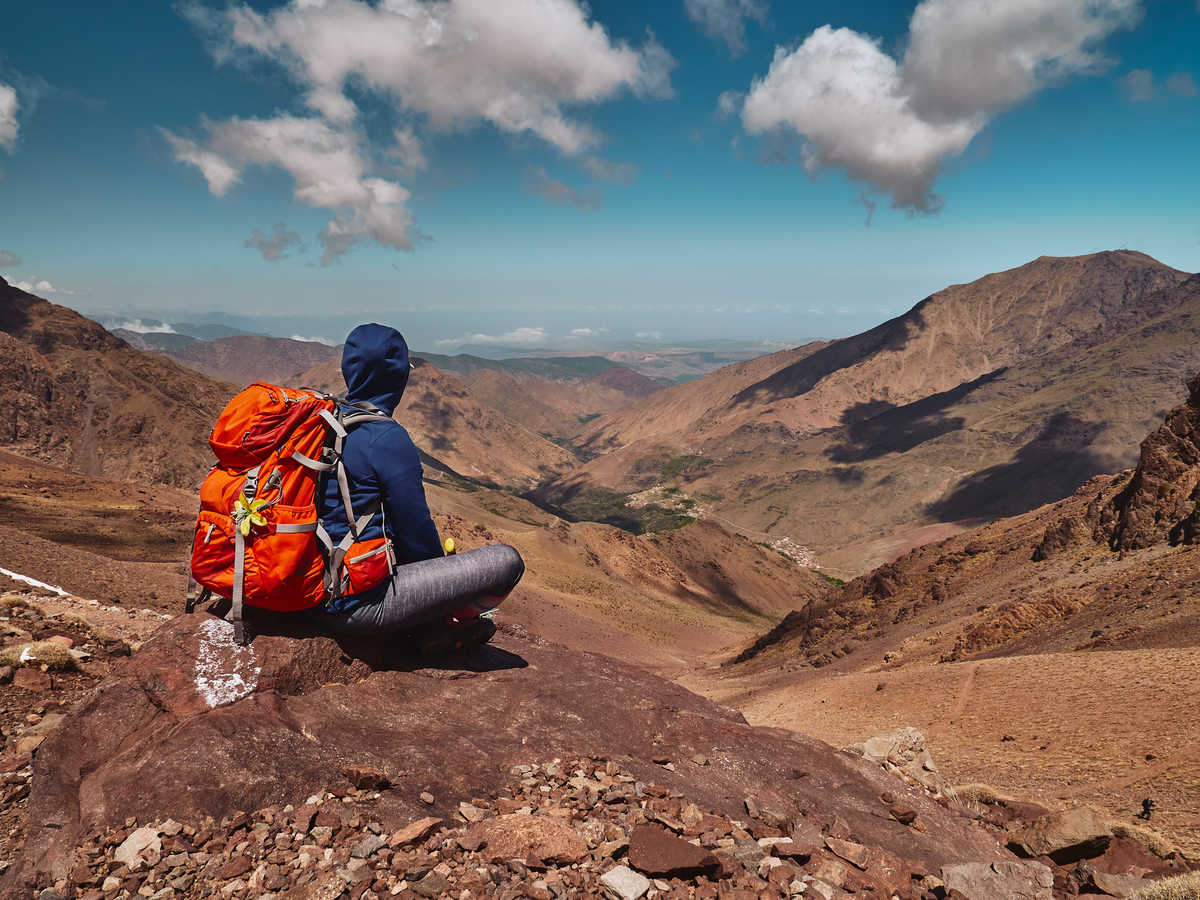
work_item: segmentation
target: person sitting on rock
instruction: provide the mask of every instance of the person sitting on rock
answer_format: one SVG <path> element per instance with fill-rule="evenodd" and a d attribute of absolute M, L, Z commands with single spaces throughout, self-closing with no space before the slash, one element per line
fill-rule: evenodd
<path fill-rule="evenodd" d="M 383 512 L 383 525 L 394 549 L 397 567 L 393 578 L 361 594 L 335 597 L 308 616 L 317 629 L 329 634 L 351 636 L 414 632 L 424 652 L 471 648 L 488 642 L 496 631 L 489 614 L 515 587 L 524 573 L 524 562 L 515 548 L 500 543 L 447 556 L 427 506 L 418 451 L 404 427 L 390 418 L 404 393 L 411 368 L 408 346 L 399 330 L 376 323 L 357 326 L 345 341 L 341 366 L 346 385 L 346 410 L 353 411 L 352 404 L 386 413 L 388 417 L 364 422 L 349 430 L 342 453 L 353 509 L 364 510 L 379 502 Z M 334 546 L 350 531 L 338 482 L 329 478 L 318 501 L 319 515 Z M 377 515 L 359 539 L 378 538 L 381 526 Z"/>

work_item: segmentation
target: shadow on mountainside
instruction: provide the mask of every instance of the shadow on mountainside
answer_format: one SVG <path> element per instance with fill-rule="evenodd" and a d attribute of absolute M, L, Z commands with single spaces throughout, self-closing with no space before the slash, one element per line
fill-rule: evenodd
<path fill-rule="evenodd" d="M 1102 423 L 1088 422 L 1068 412 L 1060 412 L 1051 418 L 1034 438 L 1018 450 L 1011 462 L 983 469 L 965 478 L 946 497 L 928 506 L 928 513 L 941 522 L 1001 518 L 1019 514 L 1070 495 L 1088 478 L 1110 470 L 1110 461 L 1090 449 L 1105 428 Z"/>
<path fill-rule="evenodd" d="M 863 333 L 837 341 L 739 392 L 730 401 L 734 407 L 794 397 L 812 390 L 822 379 L 839 370 L 849 368 L 882 351 L 901 351 L 907 344 L 911 335 L 920 333 L 925 325 L 922 309 L 928 301 L 929 297 L 904 314 L 887 321 Z"/>
<path fill-rule="evenodd" d="M 955 388 L 900 407 L 887 406 L 878 401 L 856 404 L 843 412 L 844 437 L 842 442 L 826 449 L 825 455 L 833 461 L 843 463 L 861 462 L 897 452 L 905 452 L 922 443 L 960 429 L 965 422 L 962 416 L 946 416 L 944 410 L 961 401 L 968 395 L 1002 376 L 1008 367 L 1002 367 Z"/>

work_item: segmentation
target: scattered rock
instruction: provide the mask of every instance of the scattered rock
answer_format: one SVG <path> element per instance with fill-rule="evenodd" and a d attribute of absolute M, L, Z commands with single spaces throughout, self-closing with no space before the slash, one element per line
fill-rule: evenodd
<path fill-rule="evenodd" d="M 388 842 L 391 847 L 400 847 L 423 839 L 438 826 L 442 824 L 442 820 L 438 818 L 428 817 L 416 821 L 395 832 L 391 837 Z"/>
<path fill-rule="evenodd" d="M 386 773 L 375 767 L 360 765 L 347 766 L 342 769 L 342 774 L 354 788 L 361 790 L 384 790 L 391 786 L 391 780 Z"/>
<path fill-rule="evenodd" d="M 117 862 L 125 864 L 131 870 L 135 870 L 141 864 L 143 853 L 161 853 L 162 845 L 156 829 L 146 826 L 135 830 L 123 841 L 114 853 L 114 858 Z"/>
<path fill-rule="evenodd" d="M 519 859 L 532 866 L 543 866 L 547 864 L 569 864 L 581 861 L 588 853 L 586 845 L 573 828 L 559 821 L 546 817 L 523 814 L 509 814 L 486 820 L 468 828 L 468 834 L 481 838 L 486 842 L 483 853 L 492 862 Z"/>
<path fill-rule="evenodd" d="M 622 864 L 612 869 L 600 878 L 600 883 L 611 895 L 619 900 L 637 900 L 645 894 L 651 887 L 650 879 Z"/>
<path fill-rule="evenodd" d="M 832 838 L 826 838 L 825 844 L 835 854 L 861 870 L 866 870 L 868 866 L 869 855 L 866 847 L 854 842 Z"/>
<path fill-rule="evenodd" d="M 721 870 L 721 863 L 711 852 L 695 845 L 655 825 L 643 825 L 635 828 L 629 841 L 628 860 L 633 867 L 651 876 L 688 879 L 701 875 L 712 876 Z"/>
<path fill-rule="evenodd" d="M 443 896 L 448 890 L 450 886 L 446 878 L 437 872 L 430 872 L 419 881 L 411 886 L 411 890 L 421 897 L 434 898 Z"/>

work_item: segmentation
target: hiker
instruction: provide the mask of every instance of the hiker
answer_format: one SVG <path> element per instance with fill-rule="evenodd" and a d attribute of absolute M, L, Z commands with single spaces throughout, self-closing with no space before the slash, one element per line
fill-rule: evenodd
<path fill-rule="evenodd" d="M 189 594 L 188 611 L 214 595 L 225 599 L 239 643 L 250 639 L 243 617 L 265 623 L 298 617 L 317 632 L 342 636 L 395 635 L 413 638 L 424 655 L 480 646 L 496 633 L 490 614 L 517 584 L 525 569 L 519 553 L 508 545 L 492 545 L 455 554 L 441 543 L 426 503 L 419 454 L 405 429 L 391 418 L 408 382 L 411 366 L 406 340 L 395 329 L 374 323 L 355 327 L 343 347 L 342 372 L 348 389 L 344 398 L 257 382 L 233 398 L 219 417 L 208 440 L 218 461 L 202 484 L 190 572 L 203 590 L 196 599 Z"/>
<path fill-rule="evenodd" d="M 525 568 L 519 553 L 509 545 L 493 545 L 446 556 L 427 507 L 418 452 L 406 430 L 390 418 L 406 387 L 411 369 L 408 347 L 401 333 L 378 323 L 356 326 L 345 341 L 341 368 L 347 387 L 346 404 L 365 403 L 387 414 L 388 418 L 362 423 L 348 433 L 342 453 L 353 509 L 362 510 L 378 499 L 396 556 L 397 567 L 393 577 L 366 593 L 331 599 L 310 614 L 317 627 L 334 634 L 357 635 L 400 631 L 432 623 L 436 631 L 427 637 L 436 643 L 438 626 L 444 625 L 455 643 L 480 644 L 490 639 L 496 628 L 488 618 L 479 617 L 499 604 L 520 580 Z M 345 537 L 349 526 L 337 479 L 329 478 L 318 504 L 319 515 L 334 546 Z M 378 519 L 359 536 L 364 541 L 380 533 Z"/>

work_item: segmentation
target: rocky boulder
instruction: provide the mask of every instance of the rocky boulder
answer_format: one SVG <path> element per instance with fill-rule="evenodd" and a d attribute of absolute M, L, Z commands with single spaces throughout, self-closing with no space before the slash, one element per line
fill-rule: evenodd
<path fill-rule="evenodd" d="M 1062 865 L 1097 856 L 1105 851 L 1112 839 L 1112 834 L 1104 818 L 1095 810 L 1085 807 L 1078 807 L 1073 809 L 1054 812 L 1041 817 L 1011 835 L 1007 845 L 1015 852 L 1024 857 L 1048 857 Z"/>
<path fill-rule="evenodd" d="M 1200 537 L 1200 493 L 1197 488 L 1200 483 L 1200 374 L 1188 383 L 1189 396 L 1185 403 L 1170 412 L 1163 425 L 1142 442 L 1139 461 L 1130 483 L 1099 514 L 1095 533 L 1096 539 L 1107 541 L 1114 550 L 1139 549 L 1166 541 L 1176 544 L 1196 542 Z"/>
<path fill-rule="evenodd" d="M 928 749 L 923 732 L 911 727 L 904 727 L 876 735 L 863 742 L 851 745 L 843 749 L 859 756 L 908 782 L 919 785 L 934 796 L 958 803 L 953 790 L 941 774 Z"/>
<path fill-rule="evenodd" d="M 575 753 L 618 761 L 630 779 L 592 802 L 637 802 L 644 785 L 658 784 L 660 819 L 702 832 L 709 812 L 675 811 L 677 796 L 730 820 L 745 820 L 745 798 L 753 796 L 774 822 L 795 823 L 797 833 L 812 829 L 871 848 L 882 859 L 905 860 L 926 873 L 965 859 L 989 864 L 1015 861 L 1013 856 L 968 818 L 867 762 L 803 735 L 749 726 L 739 714 L 628 664 L 504 633 L 472 661 L 472 667 L 423 668 L 385 648 L 313 637 L 261 634 L 246 648 L 233 643 L 231 625 L 199 613 L 168 622 L 78 705 L 37 751 L 29 800 L 30 836 L 0 885 L 0 894 L 38 880 L 66 878 L 73 850 L 84 835 L 167 817 L 195 828 L 204 818 L 225 819 L 247 810 L 294 803 L 345 781 L 344 772 L 366 767 L 384 774 L 388 784 L 373 814 L 385 834 L 422 819 L 460 820 L 474 797 L 495 796 L 523 761 Z M 920 832 L 887 815 L 890 801 L 916 811 L 925 828 Z M 736 841 L 783 834 L 762 815 Z"/>

